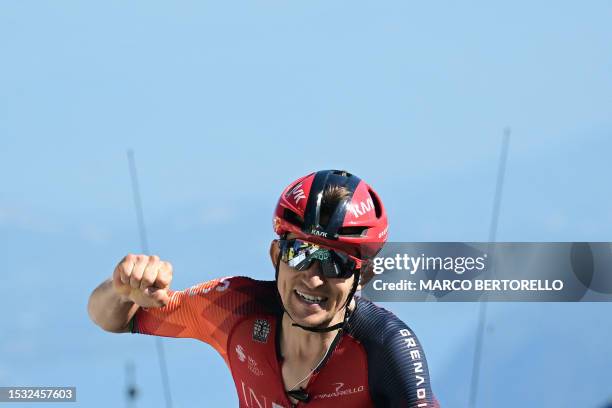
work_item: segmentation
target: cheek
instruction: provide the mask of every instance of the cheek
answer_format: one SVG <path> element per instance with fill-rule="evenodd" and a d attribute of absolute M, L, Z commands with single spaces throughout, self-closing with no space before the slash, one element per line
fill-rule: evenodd
<path fill-rule="evenodd" d="M 345 301 L 349 294 L 352 288 L 353 279 L 349 280 L 351 281 L 347 281 L 334 285 L 335 298 L 337 299 L 337 303 L 340 305 L 341 304 Z"/>
<path fill-rule="evenodd" d="M 287 292 L 291 286 L 289 270 L 288 272 L 286 268 L 284 268 L 282 264 L 281 264 L 279 268 L 278 280 L 277 285 L 278 290 L 282 297 L 284 298 Z"/>

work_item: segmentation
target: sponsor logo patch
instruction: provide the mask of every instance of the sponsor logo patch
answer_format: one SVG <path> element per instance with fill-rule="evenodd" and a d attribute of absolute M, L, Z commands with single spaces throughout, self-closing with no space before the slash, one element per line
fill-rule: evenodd
<path fill-rule="evenodd" d="M 241 345 L 237 345 L 235 349 L 236 352 L 239 360 L 242 362 L 245 362 L 246 360 L 246 355 L 242 346 Z"/>
<path fill-rule="evenodd" d="M 266 343 L 271 330 L 270 325 L 268 321 L 264 319 L 256 319 L 253 326 L 253 334 L 252 336 L 255 341 L 262 343 Z"/>
<path fill-rule="evenodd" d="M 258 367 L 256 360 L 249 355 L 247 355 L 245 349 L 241 345 L 237 345 L 235 349 L 237 354 L 238 358 L 242 363 L 247 362 L 248 369 L 255 375 L 259 376 L 263 375 L 263 371 Z"/>
<path fill-rule="evenodd" d="M 365 386 L 363 385 L 351 387 L 352 386 L 345 386 L 345 383 L 341 382 L 333 383 L 336 390 L 325 393 L 318 394 L 314 396 L 314 399 L 320 399 L 340 397 L 362 392 L 365 391 Z"/>

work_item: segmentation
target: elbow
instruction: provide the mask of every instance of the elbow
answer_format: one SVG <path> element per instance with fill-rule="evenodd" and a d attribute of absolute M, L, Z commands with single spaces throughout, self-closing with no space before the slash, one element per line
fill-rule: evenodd
<path fill-rule="evenodd" d="M 92 322 L 99 326 L 100 326 L 100 324 L 98 320 L 95 306 L 95 302 L 94 298 L 95 294 L 95 290 L 90 296 L 88 300 L 87 307 L 87 312 L 89 317 Z"/>
<path fill-rule="evenodd" d="M 123 325 L 119 326 L 116 321 L 113 321 L 113 319 L 105 318 L 104 308 L 97 302 L 95 289 L 90 296 L 88 301 L 87 308 L 87 312 L 89 317 L 91 321 L 103 330 L 107 332 L 114 333 L 122 333 L 129 332 L 129 322 Z"/>
<path fill-rule="evenodd" d="M 126 333 L 130 332 L 129 328 L 129 324 L 124 327 L 120 328 L 110 327 L 105 327 L 101 325 L 99 325 L 103 330 L 107 332 L 120 334 L 121 333 Z"/>
<path fill-rule="evenodd" d="M 112 331 L 105 325 L 103 320 L 100 315 L 95 298 L 95 290 L 90 296 L 88 301 L 87 308 L 87 312 L 89 317 L 91 321 L 99 327 L 106 331 Z"/>

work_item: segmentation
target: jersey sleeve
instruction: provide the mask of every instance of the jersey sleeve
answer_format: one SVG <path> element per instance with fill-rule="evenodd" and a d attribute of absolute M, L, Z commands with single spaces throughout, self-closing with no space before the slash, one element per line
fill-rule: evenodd
<path fill-rule="evenodd" d="M 381 344 L 369 359 L 369 377 L 372 389 L 372 394 L 376 402 L 376 407 L 411 408 L 439 408 L 439 404 L 432 392 L 428 367 L 423 349 L 417 337 L 407 325 L 398 318 L 393 315 L 386 322 L 380 338 Z"/>
<path fill-rule="evenodd" d="M 253 285 L 253 280 L 243 277 L 229 277 L 211 280 L 180 291 L 170 291 L 170 302 L 163 308 L 140 308 L 132 319 L 131 332 L 136 333 L 168 337 L 197 339 L 209 344 L 222 355 L 227 362 L 227 352 L 226 347 L 229 334 L 235 325 L 248 311 L 248 305 L 252 299 Z"/>

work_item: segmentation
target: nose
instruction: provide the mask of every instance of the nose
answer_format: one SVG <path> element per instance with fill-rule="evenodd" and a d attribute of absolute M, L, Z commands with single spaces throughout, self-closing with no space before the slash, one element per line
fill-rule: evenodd
<path fill-rule="evenodd" d="M 308 269 L 302 271 L 302 280 L 306 286 L 310 289 L 315 289 L 325 284 L 325 279 L 322 273 L 322 268 L 320 262 L 317 260 L 312 263 Z"/>

